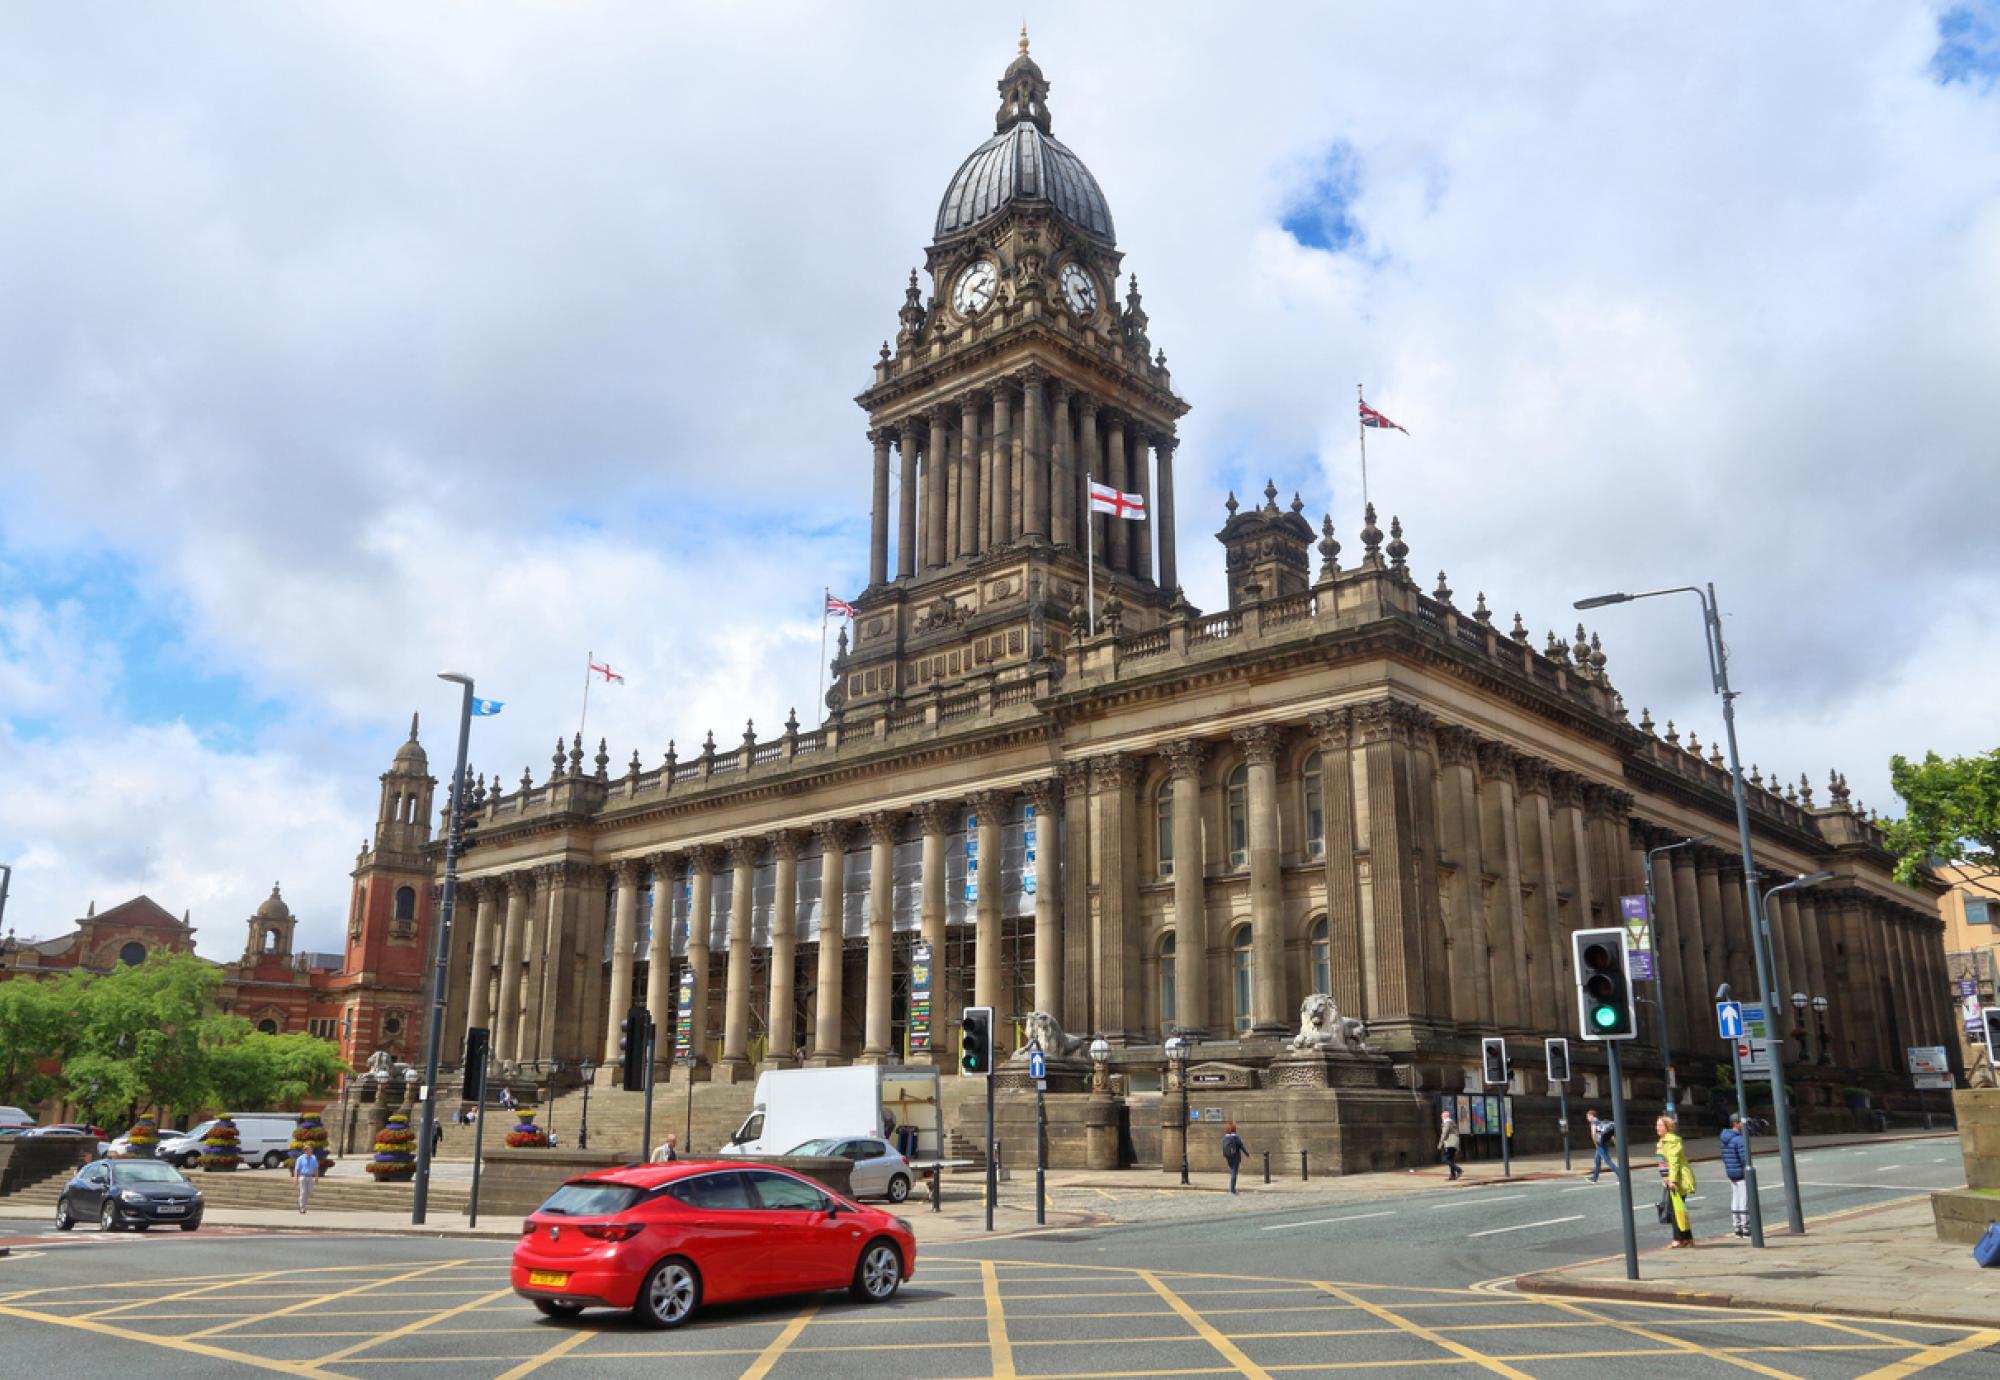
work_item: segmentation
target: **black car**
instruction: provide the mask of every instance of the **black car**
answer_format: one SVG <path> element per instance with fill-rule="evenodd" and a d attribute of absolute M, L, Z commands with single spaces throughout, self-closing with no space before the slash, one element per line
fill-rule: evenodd
<path fill-rule="evenodd" d="M 104 1231 L 121 1230 L 130 1226 L 142 1231 L 154 1224 L 172 1224 L 187 1232 L 198 1229 L 204 1206 L 202 1194 L 174 1167 L 154 1159 L 101 1160 L 84 1166 L 64 1188 L 57 1203 L 55 1223 L 58 1230 L 68 1230 L 79 1221 L 95 1219 Z"/>

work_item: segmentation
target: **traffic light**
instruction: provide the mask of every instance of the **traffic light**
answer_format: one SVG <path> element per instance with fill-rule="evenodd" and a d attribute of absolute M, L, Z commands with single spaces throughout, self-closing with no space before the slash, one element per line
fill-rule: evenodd
<path fill-rule="evenodd" d="M 1599 1042 L 1634 1039 L 1637 1033 L 1637 1020 L 1630 976 L 1627 931 L 1620 927 L 1576 931 L 1572 937 L 1582 1039 Z"/>
<path fill-rule="evenodd" d="M 1496 1037 L 1482 1038 L 1483 1083 L 1490 1086 L 1504 1086 L 1511 1082 L 1507 1051 L 1504 1039 Z"/>
<path fill-rule="evenodd" d="M 1569 1054 L 1565 1037 L 1545 1038 L 1545 1052 L 1547 1079 L 1552 1087 L 1568 1082 L 1570 1078 Z"/>
<path fill-rule="evenodd" d="M 989 1007 L 964 1007 L 961 1023 L 961 1071 L 968 1074 L 989 1075 L 992 1071 L 993 1029 L 993 1009 Z"/>
<path fill-rule="evenodd" d="M 626 1015 L 620 1042 L 622 1086 L 625 1091 L 643 1091 L 646 1087 L 648 1056 L 652 1033 L 652 1025 L 647 1009 L 633 1006 Z"/>
<path fill-rule="evenodd" d="M 463 1072 L 462 1096 L 465 1101 L 478 1103 L 483 1101 L 485 1076 L 489 1045 L 489 1029 L 481 1027 L 468 1027 L 465 1034 L 462 1068 Z"/>

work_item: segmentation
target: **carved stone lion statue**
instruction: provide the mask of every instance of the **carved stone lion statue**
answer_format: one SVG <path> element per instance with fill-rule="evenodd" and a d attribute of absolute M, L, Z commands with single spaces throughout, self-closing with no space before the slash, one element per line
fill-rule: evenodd
<path fill-rule="evenodd" d="M 1325 994 L 1312 994 L 1305 999 L 1300 1008 L 1300 1030 L 1291 1043 L 1291 1049 L 1306 1051 L 1355 1053 L 1367 1052 L 1365 1024 L 1360 1020 L 1341 1016 L 1333 999 Z"/>
<path fill-rule="evenodd" d="M 1027 1042 L 1013 1053 L 1012 1058 L 1025 1061 L 1031 1049 L 1040 1048 L 1046 1057 L 1072 1057 L 1082 1053 L 1086 1043 L 1081 1037 L 1066 1035 L 1056 1017 L 1046 1012 L 1033 1012 L 1027 1020 Z"/>
<path fill-rule="evenodd" d="M 378 1049 L 369 1056 L 367 1063 L 367 1076 L 378 1081 L 386 1081 L 390 1076 L 394 1061 L 391 1055 L 385 1050 Z"/>

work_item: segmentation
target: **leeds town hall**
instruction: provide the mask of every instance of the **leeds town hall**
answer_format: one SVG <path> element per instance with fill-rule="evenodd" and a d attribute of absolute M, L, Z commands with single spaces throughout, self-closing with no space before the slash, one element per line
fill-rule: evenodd
<path fill-rule="evenodd" d="M 472 792 L 447 995 L 446 1063 L 469 1026 L 485 1026 L 517 1079 L 617 1060 L 622 1013 L 650 1009 L 662 1075 L 723 1087 L 767 1067 L 934 1060 L 955 1073 L 958 1008 L 990 1004 L 1008 1049 L 1039 1028 L 1071 1082 L 1051 1078 L 1056 1159 L 1157 1162 L 1180 1119 L 1166 1037 L 1191 1037 L 1201 1104 L 1225 1103 L 1253 1143 L 1353 1169 L 1420 1158 L 1439 1097 L 1479 1091 L 1480 1037 L 1511 1041 L 1516 1106 L 1543 1106 L 1542 1038 L 1571 1036 L 1578 1097 L 1606 1092 L 1601 1052 L 1578 1041 L 1570 933 L 1621 922 L 1621 897 L 1642 893 L 1646 850 L 1701 834 L 1714 840 L 1659 855 L 1654 885 L 1668 1037 L 1684 1105 L 1705 1109 L 1727 1059 L 1711 1004 L 1718 984 L 1757 994 L 1729 777 L 1718 750 L 1627 712 L 1594 634 L 1543 635 L 1417 572 L 1399 522 L 1367 512 L 1320 520 L 1268 486 L 1221 522 L 1229 605 L 1204 613 L 1179 588 L 1175 506 L 1176 423 L 1184 413 L 1095 177 L 1052 132 L 1048 83 L 1023 42 L 1000 82 L 996 129 L 950 176 L 918 277 L 857 401 L 868 416 L 854 482 L 872 488 L 871 574 L 835 660 L 825 719 L 615 762 L 607 745 L 561 744 L 547 778 Z M 1759 781 L 1749 795 L 1756 858 L 1768 881 L 1826 869 L 1834 879 L 1772 902 L 1777 1021 L 1804 1125 L 1841 1120 L 1857 1085 L 1897 1110 L 1908 1105 L 1905 1047 L 1943 1044 L 1955 1054 L 1935 893 L 1895 886 L 1882 835 L 1835 774 L 1824 788 Z M 384 778 L 384 821 L 423 829 L 430 781 L 399 766 Z M 1625 1066 L 1635 1095 L 1658 1102 L 1663 1068 L 1649 1010 Z M 1145 500 L 1144 522 L 1090 512 L 1085 476 Z M 357 874 L 357 903 L 384 865 L 369 852 Z M 437 842 L 395 864 L 442 868 Z M 1093 1068 L 1079 1046 L 1097 1036 L 1113 1053 Z M 912 990 L 913 956 L 926 948 L 930 983 Z"/>

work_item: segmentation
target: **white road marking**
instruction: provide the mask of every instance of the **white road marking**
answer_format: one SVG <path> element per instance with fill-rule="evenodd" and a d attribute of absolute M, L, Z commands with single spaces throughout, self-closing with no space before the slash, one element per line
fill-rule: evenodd
<path fill-rule="evenodd" d="M 1450 1203 L 1435 1205 L 1427 1210 L 1445 1210 L 1459 1207 L 1515 1200 L 1529 1196 L 1525 1192 L 1505 1195 L 1478 1195 Z"/>
<path fill-rule="evenodd" d="M 1297 1228 L 1377 1218 L 1395 1215 L 1393 1211 L 1376 1212 L 1324 1219 L 1269 1225 L 1259 1228 L 1266 1231 Z"/>
<path fill-rule="evenodd" d="M 1867 1184 L 1827 1181 L 1800 1180 L 1800 1187 L 1828 1187 L 1886 1192 L 1914 1193 L 1940 1191 L 1945 1186 L 1915 1185 L 1890 1185 L 1878 1183 Z M 1769 1186 L 1760 1184 L 1760 1191 L 1776 1191 L 1783 1185 Z"/>
<path fill-rule="evenodd" d="M 1571 1216 L 1468 1233 L 1468 1237 L 1481 1237 L 1538 1227 L 1561 1224 L 1583 1220 L 1583 1214 Z"/>
<path fill-rule="evenodd" d="M 1874 1171 L 1878 1173 L 1893 1172 L 1905 1167 L 1900 1165 L 1889 1165 L 1878 1168 Z"/>

